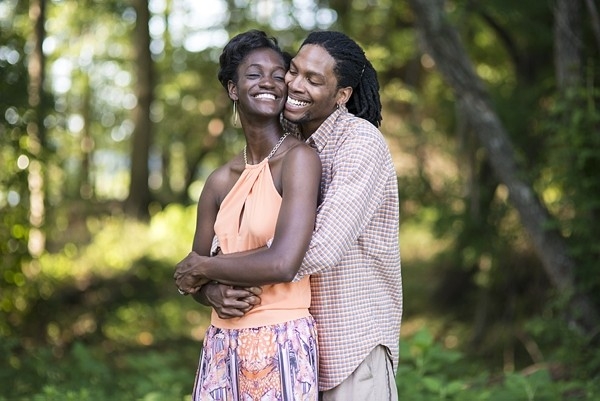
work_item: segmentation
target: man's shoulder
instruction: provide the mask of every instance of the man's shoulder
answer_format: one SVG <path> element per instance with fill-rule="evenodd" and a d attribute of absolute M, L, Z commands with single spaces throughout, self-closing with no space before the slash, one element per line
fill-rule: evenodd
<path fill-rule="evenodd" d="M 348 112 L 341 115 L 338 123 L 345 127 L 346 130 L 353 130 L 367 134 L 372 134 L 381 135 L 381 131 L 376 127 L 372 123 L 365 119 Z"/>
<path fill-rule="evenodd" d="M 385 140 L 381 131 L 370 122 L 360 117 L 358 117 L 350 113 L 345 113 L 338 121 L 339 126 L 338 131 L 343 140 L 353 140 L 362 141 L 366 140 L 370 142 L 375 141 L 385 143 Z"/>

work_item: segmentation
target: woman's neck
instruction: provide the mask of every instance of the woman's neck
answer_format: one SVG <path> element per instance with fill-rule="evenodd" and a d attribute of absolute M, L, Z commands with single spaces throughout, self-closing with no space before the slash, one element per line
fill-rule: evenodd
<path fill-rule="evenodd" d="M 244 133 L 246 140 L 246 154 L 248 163 L 253 164 L 259 163 L 261 161 L 266 157 L 284 134 L 284 130 L 278 120 L 277 123 L 247 126 L 244 127 Z"/>

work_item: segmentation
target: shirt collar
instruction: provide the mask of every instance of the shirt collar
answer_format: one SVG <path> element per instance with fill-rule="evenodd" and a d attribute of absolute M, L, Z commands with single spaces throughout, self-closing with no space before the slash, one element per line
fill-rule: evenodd
<path fill-rule="evenodd" d="M 305 142 L 314 148 L 320 153 L 326 145 L 328 141 L 334 134 L 337 121 L 340 117 L 348 113 L 347 109 L 345 105 L 341 105 L 329 115 L 329 116 L 321 125 Z"/>

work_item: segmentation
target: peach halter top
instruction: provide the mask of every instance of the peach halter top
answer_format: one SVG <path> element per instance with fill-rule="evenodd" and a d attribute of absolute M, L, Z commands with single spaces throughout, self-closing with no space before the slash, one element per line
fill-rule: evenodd
<path fill-rule="evenodd" d="M 282 199 L 274 185 L 268 161 L 266 157 L 261 163 L 253 165 L 247 164 L 239 179 L 224 199 L 218 212 L 214 227 L 222 252 L 226 254 L 254 249 L 265 246 L 268 240 L 273 238 Z M 297 282 L 268 285 L 262 286 L 261 304 L 254 308 L 241 318 L 225 319 L 219 318 L 215 311 L 212 312 L 211 323 L 216 327 L 232 329 L 265 326 L 309 316 L 308 308 L 311 300 L 309 277 L 306 277 Z"/>

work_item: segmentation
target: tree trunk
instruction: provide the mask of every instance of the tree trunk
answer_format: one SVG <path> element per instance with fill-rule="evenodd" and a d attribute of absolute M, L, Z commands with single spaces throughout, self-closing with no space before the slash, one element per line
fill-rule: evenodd
<path fill-rule="evenodd" d="M 600 50 L 600 19 L 597 8 L 593 0 L 585 0 L 586 4 L 587 12 L 591 21 L 592 30 L 594 34 L 595 42 L 596 40 L 597 49 Z"/>
<path fill-rule="evenodd" d="M 581 77 L 582 59 L 582 45 L 581 11 L 580 2 L 576 0 L 557 0 L 554 10 L 554 58 L 557 84 L 560 91 L 564 93 L 569 88 L 578 88 L 582 81 Z"/>
<path fill-rule="evenodd" d="M 44 100 L 45 60 L 42 47 L 45 36 L 45 0 L 31 0 L 29 8 L 29 13 L 34 28 L 30 39 L 32 51 L 28 59 L 28 73 L 29 77 L 28 96 L 28 102 L 35 115 L 34 121 L 28 121 L 28 150 L 31 156 L 28 172 L 29 199 L 30 203 L 29 219 L 30 227 L 28 247 L 30 254 L 35 257 L 41 255 L 45 248 L 46 237 L 42 228 L 45 218 L 45 198 L 44 193 L 45 181 L 43 163 L 43 151 L 45 147 L 45 134 L 43 121 L 45 112 L 44 107 Z"/>
<path fill-rule="evenodd" d="M 84 125 L 80 144 L 81 156 L 81 163 L 79 185 L 79 195 L 84 199 L 90 199 L 94 197 L 94 184 L 92 176 L 92 161 L 91 161 L 95 144 L 93 139 L 91 130 L 92 112 L 92 95 L 91 88 L 89 84 L 89 76 L 86 72 L 84 76 L 86 84 L 84 91 L 84 97 L 82 115 L 83 113 Z"/>
<path fill-rule="evenodd" d="M 599 319 L 591 301 L 583 295 L 576 295 L 576 290 L 574 277 L 575 263 L 569 255 L 565 239 L 555 230 L 549 229 L 551 218 L 547 210 L 537 197 L 530 184 L 523 180 L 516 163 L 514 150 L 503 125 L 494 111 L 482 82 L 475 72 L 472 64 L 455 28 L 447 21 L 442 0 L 408 0 L 416 16 L 417 27 L 423 49 L 432 57 L 447 82 L 452 88 L 459 104 L 463 108 L 478 139 L 486 150 L 492 167 L 499 180 L 509 189 L 510 199 L 520 215 L 521 221 L 528 234 L 550 280 L 559 291 L 568 295 L 569 303 L 567 308 L 568 320 L 577 323 L 581 329 L 588 333 L 592 332 L 598 324 Z"/>
<path fill-rule="evenodd" d="M 125 213 L 132 217 L 146 219 L 149 215 L 148 206 L 151 199 L 149 184 L 149 168 L 148 164 L 152 134 L 152 124 L 150 118 L 150 109 L 153 98 L 153 63 L 150 50 L 149 20 L 150 16 L 147 0 L 134 0 L 133 3 L 137 16 L 134 40 L 134 45 L 136 52 L 137 81 L 136 86 L 137 105 L 134 111 L 134 119 L 135 127 L 132 139 L 129 194 L 125 204 Z"/>

